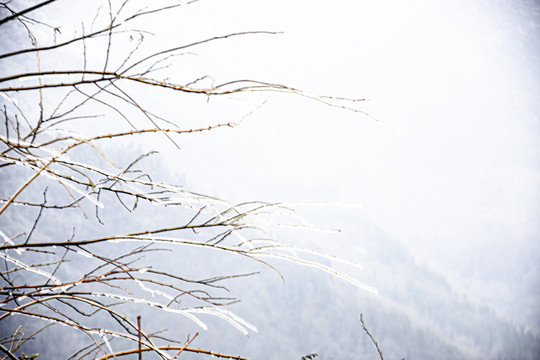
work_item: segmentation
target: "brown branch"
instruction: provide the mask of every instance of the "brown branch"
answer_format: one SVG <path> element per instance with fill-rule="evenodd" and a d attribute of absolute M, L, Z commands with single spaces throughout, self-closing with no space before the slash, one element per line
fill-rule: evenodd
<path fill-rule="evenodd" d="M 142 360 L 142 354 L 141 347 L 142 349 L 141 334 L 141 317 L 139 314 L 137 317 L 137 324 L 138 342 L 138 356 L 139 360 Z"/>
<path fill-rule="evenodd" d="M 281 32 L 261 31 L 244 31 L 246 32 L 241 32 L 226 34 L 228 35 L 217 36 L 194 42 L 189 44 L 171 48 L 152 54 L 134 63 L 129 67 L 123 71 L 124 73 L 141 64 L 146 61 L 161 55 L 185 49 L 199 45 L 211 42 L 218 40 L 222 40 L 227 39 L 232 37 L 248 35 L 266 34 L 273 35 L 281 34 Z"/>
<path fill-rule="evenodd" d="M 107 27 L 107 28 L 99 30 L 90 34 L 71 39 L 62 43 L 60 43 L 48 46 L 28 48 L 15 51 L 8 53 L 0 54 L 0 59 L 32 52 L 41 52 L 56 49 L 70 44 L 75 42 L 84 40 L 95 36 L 110 30 L 111 27 Z M 119 24 L 112 26 L 112 28 L 118 28 Z"/>
<path fill-rule="evenodd" d="M 238 356 L 228 355 L 207 350 L 191 348 L 186 348 L 178 346 L 158 346 L 157 349 L 162 350 L 181 350 L 194 353 L 207 355 L 216 357 L 221 358 L 237 360 L 248 360 L 250 359 Z M 132 350 L 123 351 L 112 354 L 109 354 L 105 356 L 99 358 L 96 360 L 104 360 L 109 359 L 115 357 L 119 357 L 128 355 L 135 354 L 139 351 L 137 348 Z M 141 351 L 145 352 L 150 351 L 155 351 L 154 349 L 148 348 L 142 348 Z"/>
<path fill-rule="evenodd" d="M 94 343 L 78 352 L 80 358 L 105 356 L 101 359 L 151 351 L 165 359 L 164 351 L 175 351 L 177 358 L 183 351 L 239 360 L 244 358 L 188 347 L 197 334 L 179 346 L 156 347 L 152 341 L 163 338 L 141 332 L 123 311 L 128 306 L 148 306 L 187 314 L 206 313 L 227 317 L 221 307 L 237 301 L 233 296 L 227 297 L 229 289 L 217 281 L 251 275 L 251 273 L 192 280 L 152 267 L 166 264 L 156 263 L 146 267 L 141 263 L 149 251 L 173 251 L 166 246 L 155 250 L 150 244 L 157 243 L 215 249 L 242 256 L 269 267 L 283 277 L 277 268 L 260 258 L 279 258 L 305 265 L 314 266 L 346 278 L 324 266 L 283 252 L 299 249 L 265 239 L 252 238 L 251 230 L 262 231 L 266 225 L 264 215 L 290 210 L 281 204 L 258 202 L 248 202 L 234 205 L 220 199 L 184 190 L 179 186 L 154 181 L 149 173 L 135 173 L 135 165 L 141 156 L 124 168 L 119 167 L 97 147 L 105 140 L 110 142 L 133 135 L 160 133 L 170 136 L 211 130 L 221 127 L 234 127 L 253 112 L 236 122 L 226 119 L 212 125 L 183 129 L 138 102 L 127 86 L 132 85 L 159 92 L 161 88 L 181 93 L 211 96 L 255 91 L 284 93 L 298 95 L 340 108 L 338 101 L 358 101 L 353 99 L 312 95 L 295 88 L 273 83 L 250 80 L 237 80 L 207 87 L 201 85 L 202 77 L 190 83 L 175 83 L 155 75 L 168 66 L 171 57 L 185 54 L 189 48 L 224 39 L 251 34 L 278 34 L 265 31 L 249 31 L 217 36 L 155 52 L 139 53 L 145 47 L 132 46 L 114 66 L 109 55 L 113 54 L 123 29 L 118 21 L 122 12 L 123 22 L 179 6 L 173 5 L 159 9 L 143 9 L 127 14 L 126 0 L 113 12 L 110 1 L 106 0 L 109 6 L 99 10 L 94 21 L 101 19 L 106 23 L 87 35 L 83 23 L 83 32 L 53 45 L 32 36 L 23 14 L 55 0 L 42 3 L 18 13 L 11 11 L 13 20 L 19 16 L 34 44 L 34 48 L 24 48 L 0 55 L 0 59 L 27 53 L 36 54 L 50 50 L 54 56 L 59 48 L 74 49 L 74 44 L 82 45 L 80 59 L 85 61 L 82 65 L 66 65 L 67 70 L 53 67 L 51 71 L 33 71 L 0 77 L 0 88 L 11 102 L 10 108 L 15 112 L 12 117 L 4 107 L 5 135 L 0 135 L 0 160 L 7 165 L 1 169 L 13 170 L 12 164 L 25 167 L 33 172 L 28 180 L 21 178 L 10 197 L 1 200 L 0 216 L 13 204 L 26 204 L 40 207 L 38 215 L 26 240 L 12 237 L 0 246 L 6 265 L 0 276 L 5 285 L 0 291 L 0 320 L 14 313 L 70 327 L 89 336 Z M 100 234 L 88 236 L 93 238 L 75 241 L 75 228 L 70 239 L 62 241 L 63 237 L 45 237 L 44 241 L 32 234 L 41 230 L 40 215 L 48 209 L 86 206 L 85 199 L 97 207 L 101 204 L 100 196 L 106 193 L 116 195 L 121 203 L 115 203 L 119 208 L 126 197 L 135 202 L 146 200 L 162 206 L 174 205 L 195 213 L 182 214 L 188 218 L 168 227 L 119 230 L 123 235 Z M 128 123 L 117 122 L 121 127 L 113 133 L 96 127 L 97 135 L 68 135 L 60 129 L 60 124 L 93 116 L 84 111 L 93 101 L 117 111 L 109 117 L 112 121 L 120 120 L 117 113 Z M 22 200 L 17 198 L 25 188 L 37 185 L 37 177 L 56 180 L 74 201 L 68 205 L 50 196 L 40 204 L 33 198 Z M 35 115 L 27 116 L 8 92 L 40 90 L 40 100 L 36 102 Z M 109 42 L 103 41 L 101 62 L 87 71 L 86 44 L 106 35 Z M 141 348 L 107 355 L 104 344 L 114 337 L 122 338 Z M 91 316 L 106 313 L 109 321 L 116 321 L 124 329 L 119 332 L 96 325 Z M 85 144 L 92 147 L 92 162 L 70 160 L 80 154 L 71 150 Z M 58 93 L 59 97 L 50 107 L 43 103 L 45 89 L 71 87 Z M 197 241 L 178 237 L 181 230 L 197 232 L 209 231 L 205 237 Z M 103 248 L 90 245 L 117 241 L 135 241 L 134 248 L 110 246 Z M 148 119 L 150 129 L 135 127 L 131 111 Z M 48 258 L 40 263 L 22 255 L 21 251 L 35 251 Z M 28 277 L 25 272 L 34 272 L 49 279 Z M 152 300 L 146 292 L 156 293 L 160 300 Z M 77 255 L 89 258 L 76 263 Z M 120 170 L 106 170 L 115 165 Z M 137 340 L 138 331 L 145 338 Z M 24 100 L 29 93 L 18 96 Z M 180 303 L 184 300 L 193 308 Z M 247 240 L 242 232 L 248 230 Z M 71 261 L 73 268 L 65 264 Z M 135 30 L 142 35 L 144 30 Z"/>
<path fill-rule="evenodd" d="M 194 336 L 187 340 L 185 344 L 183 346 L 176 354 L 171 360 L 175 360 L 187 347 L 198 335 L 200 333 L 197 331 Z"/>
<path fill-rule="evenodd" d="M 57 0 L 48 0 L 41 3 L 40 3 L 28 8 L 21 11 L 13 14 L 5 18 L 1 19 L 0 20 L 0 25 L 1 25 L 7 22 L 18 18 L 27 13 L 35 10 L 39 8 L 55 1 Z"/>
<path fill-rule="evenodd" d="M 363 329 L 369 337 L 376 347 L 377 350 L 380 358 L 382 360 L 384 360 L 383 357 L 382 353 L 377 343 L 373 337 L 368 330 L 363 320 L 362 314 L 360 314 L 360 319 Z"/>

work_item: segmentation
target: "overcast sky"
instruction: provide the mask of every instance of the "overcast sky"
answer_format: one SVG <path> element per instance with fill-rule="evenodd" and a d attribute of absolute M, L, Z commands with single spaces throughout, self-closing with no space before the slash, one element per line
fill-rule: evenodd
<path fill-rule="evenodd" d="M 510 264 L 522 256 L 540 253 L 540 125 L 539 120 L 540 6 L 533 1 L 518 1 L 507 7 L 503 1 L 228 1 L 207 1 L 194 2 L 170 31 L 182 42 L 238 31 L 255 30 L 284 31 L 281 35 L 243 37 L 197 48 L 192 60 L 187 59 L 193 76 L 211 74 L 217 83 L 241 77 L 285 84 L 318 94 L 370 99 L 366 102 L 352 104 L 380 121 L 293 96 L 235 96 L 230 110 L 206 114 L 213 119 L 232 121 L 257 108 L 239 127 L 183 139 L 183 151 L 170 157 L 194 188 L 232 200 L 323 201 L 362 204 L 365 215 L 393 236 L 407 243 L 417 258 L 462 281 L 466 289 L 475 286 L 466 279 L 477 275 L 460 273 L 462 253 L 483 255 L 486 249 L 495 249 L 491 256 L 511 256 Z M 182 121 L 206 116 L 189 112 L 190 103 L 176 104 L 187 114 Z M 529 285 L 534 286 L 539 280 L 536 276 Z M 484 272 L 491 271 L 488 260 Z M 194 20 L 200 28 L 193 31 Z M 220 106 L 219 99 L 209 101 Z"/>
<path fill-rule="evenodd" d="M 316 93 L 370 99 L 362 104 L 354 104 L 388 126 L 381 126 L 365 117 L 298 98 L 275 96 L 234 130 L 225 130 L 186 142 L 221 173 L 218 186 L 201 170 L 200 186 L 216 187 L 215 191 L 226 197 L 267 197 L 271 200 L 313 200 L 359 202 L 396 234 L 408 240 L 453 239 L 471 232 L 479 232 L 492 223 L 510 227 L 530 237 L 538 235 L 540 167 L 539 146 L 540 125 L 537 98 L 540 88 L 537 66 L 540 25 L 537 6 L 532 2 L 520 2 L 509 8 L 495 2 L 447 1 L 307 2 L 233 1 L 222 7 L 217 1 L 204 1 L 190 6 L 190 12 L 200 18 L 202 28 L 212 35 L 243 30 L 277 30 L 285 33 L 271 37 L 258 36 L 228 41 L 211 47 L 219 56 L 207 56 L 210 48 L 201 48 L 195 61 L 219 82 L 235 78 L 250 78 L 282 83 Z M 260 98 L 240 97 L 240 114 L 258 106 Z M 224 152 L 230 154 L 228 162 L 216 155 Z"/>

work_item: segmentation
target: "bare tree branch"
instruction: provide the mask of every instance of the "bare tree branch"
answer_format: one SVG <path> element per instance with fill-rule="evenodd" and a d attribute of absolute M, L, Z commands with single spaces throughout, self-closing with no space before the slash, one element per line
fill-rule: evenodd
<path fill-rule="evenodd" d="M 0 20 L 0 25 L 1 25 L 9 21 L 17 19 L 30 12 L 56 1 L 57 0 L 47 0 L 25 9 L 20 11 Z"/>
<path fill-rule="evenodd" d="M 376 348 L 378 353 L 381 360 L 384 360 L 383 357 L 382 353 L 377 343 L 366 327 L 363 319 L 362 314 L 360 314 L 360 318 L 361 324 L 363 329 L 374 344 Z"/>
<path fill-rule="evenodd" d="M 182 9 L 177 1 L 133 10 L 134 0 L 116 2 L 105 0 L 96 8 L 78 4 L 95 19 L 77 25 L 77 29 L 58 28 L 44 21 L 34 21 L 25 15 L 31 12 L 37 13 L 55 0 L 42 2 L 17 12 L 2 4 L 12 14 L 0 20 L 0 25 L 14 20 L 23 25 L 13 30 L 20 48 L 0 54 L 3 68 L 9 69 L 0 76 L 0 93 L 3 106 L 0 133 L 0 177 L 9 179 L 0 196 L 0 219 L 9 225 L 0 229 L 0 257 L 4 261 L 0 276 L 0 323 L 14 315 L 45 325 L 27 337 L 19 326 L 0 342 L 1 350 L 12 360 L 34 337 L 43 336 L 42 329 L 68 329 L 84 338 L 84 347 L 69 350 L 73 359 L 109 359 L 134 354 L 139 350 L 115 351 L 114 346 L 128 349 L 140 344 L 142 352 L 152 352 L 161 359 L 177 358 L 184 352 L 241 360 L 245 358 L 189 347 L 197 335 L 181 342 L 176 335 L 174 347 L 164 335 L 142 331 L 140 342 L 137 326 L 128 315 L 133 310 L 155 309 L 186 318 L 202 328 L 208 327 L 201 319 L 206 315 L 222 319 L 246 336 L 257 328 L 229 310 L 228 306 L 239 301 L 227 282 L 256 275 L 264 265 L 285 279 L 273 261 L 282 260 L 319 269 L 375 293 L 375 289 L 326 265 L 327 261 L 358 265 L 326 254 L 266 237 L 266 232 L 276 226 L 318 230 L 294 213 L 294 208 L 286 204 L 260 201 L 233 203 L 166 181 L 158 181 L 145 165 L 158 151 L 110 150 L 123 141 L 142 143 L 153 134 L 158 134 L 181 149 L 177 140 L 184 136 L 235 127 L 265 104 L 265 99 L 257 108 L 235 118 L 217 119 L 188 126 L 165 115 L 159 105 L 146 100 L 164 93 L 181 99 L 197 96 L 230 98 L 234 95 L 282 93 L 306 98 L 332 107 L 349 110 L 369 118 L 357 105 L 362 100 L 318 95 L 285 85 L 257 80 L 230 80 L 204 85 L 211 76 L 188 73 L 189 80 L 170 80 L 166 73 L 174 70 L 174 61 L 193 48 L 235 38 L 280 34 L 272 31 L 249 31 L 230 33 L 149 51 L 142 42 L 152 27 L 133 30 L 140 38 L 123 47 L 131 21 Z M 229 256 L 248 260 L 256 268 L 245 270 L 220 269 L 218 273 L 201 275 L 181 267 L 172 268 L 160 258 L 181 253 L 188 248 L 198 251 L 202 256 Z M 148 204 L 154 205 L 152 212 L 166 215 L 156 224 L 135 221 Z M 273 221 L 275 214 L 288 220 Z M 10 225 L 11 218 L 22 219 Z"/>

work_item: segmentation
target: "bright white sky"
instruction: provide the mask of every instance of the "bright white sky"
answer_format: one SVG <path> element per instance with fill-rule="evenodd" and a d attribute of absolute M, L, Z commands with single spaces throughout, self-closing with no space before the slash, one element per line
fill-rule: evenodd
<path fill-rule="evenodd" d="M 285 31 L 277 36 L 249 36 L 198 48 L 189 69 L 200 68 L 202 72 L 191 76 L 211 74 L 217 83 L 237 78 L 248 78 L 280 83 L 321 94 L 371 99 L 359 107 L 397 131 L 376 124 L 365 117 L 298 98 L 276 95 L 237 128 L 184 139 L 183 153 L 172 155 L 195 188 L 232 200 L 257 199 L 261 200 L 336 201 L 362 204 L 366 215 L 386 231 L 409 245 L 416 256 L 459 280 L 465 275 L 464 288 L 473 288 L 459 262 L 464 252 L 482 255 L 486 248 L 497 249 L 493 254 L 518 257 L 533 253 L 540 255 L 540 131 L 538 98 L 540 81 L 537 65 L 540 61 L 540 7 L 532 1 L 520 1 L 507 8 L 502 1 L 231 1 L 223 2 L 206 0 L 191 5 L 173 32 L 181 42 L 238 31 L 253 30 Z M 264 97 L 238 96 L 238 108 L 217 113 L 223 120 L 234 120 L 258 106 Z M 181 104 L 187 115 L 195 117 L 188 109 L 191 104 Z M 485 272 L 491 272 L 487 260 Z M 200 25 L 193 30 L 194 20 Z"/>
<path fill-rule="evenodd" d="M 247 37 L 212 45 L 213 56 L 207 56 L 211 47 L 201 47 L 195 62 L 218 82 L 236 78 L 250 78 L 282 83 L 317 93 L 372 99 L 359 107 L 397 130 L 392 131 L 361 116 L 330 108 L 298 98 L 274 96 L 257 112 L 236 129 L 205 136 L 205 150 L 199 154 L 221 173 L 218 186 L 201 167 L 200 179 L 194 181 L 228 198 L 252 198 L 359 202 L 395 235 L 407 240 L 424 242 L 435 237 L 445 240 L 483 231 L 488 224 L 497 223 L 529 236 L 538 233 L 540 171 L 538 106 L 535 102 L 540 86 L 537 69 L 540 20 L 532 14 L 533 2 L 509 9 L 487 1 L 336 1 L 262 1 L 239 1 L 230 2 L 204 1 L 191 5 L 192 15 L 200 21 L 202 32 L 211 35 L 248 30 L 283 30 L 283 35 Z M 240 111 L 245 113 L 260 103 L 254 100 Z M 194 39 L 203 36 L 197 31 L 185 36 Z M 217 155 L 224 152 L 231 154 L 227 162 Z M 201 149 L 202 136 L 192 146 Z M 237 98 L 249 103 L 250 96 Z M 183 38 L 183 28 L 175 34 Z"/>

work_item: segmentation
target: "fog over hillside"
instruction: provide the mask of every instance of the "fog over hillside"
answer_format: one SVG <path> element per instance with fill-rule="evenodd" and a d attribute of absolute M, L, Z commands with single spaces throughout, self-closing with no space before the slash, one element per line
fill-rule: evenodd
<path fill-rule="evenodd" d="M 286 278 L 284 283 L 276 272 L 264 266 L 256 266 L 238 256 L 206 252 L 189 247 L 167 254 L 145 255 L 142 265 L 156 266 L 158 261 L 167 271 L 195 278 L 208 278 L 226 271 L 231 274 L 257 270 L 262 273 L 242 281 L 232 280 L 224 284 L 230 291 L 222 295 L 237 295 L 242 301 L 230 309 L 257 326 L 258 331 L 246 337 L 233 329 L 224 330 L 224 320 L 203 317 L 210 329 L 201 333 L 198 345 L 203 348 L 213 348 L 225 353 L 235 353 L 241 347 L 244 356 L 251 358 L 283 359 L 295 354 L 318 353 L 321 358 L 347 358 L 372 359 L 375 355 L 374 348 L 363 332 L 359 320 L 361 313 L 387 358 L 494 359 L 535 359 L 540 352 L 540 338 L 521 326 L 516 319 L 504 320 L 489 303 L 480 303 L 451 284 L 447 276 L 418 261 L 405 244 L 391 236 L 371 221 L 363 209 L 356 207 L 331 207 L 327 205 L 316 209 L 311 206 L 309 222 L 326 226 L 332 224 L 341 229 L 340 233 L 278 228 L 269 235 L 275 239 L 328 252 L 362 265 L 357 267 L 324 261 L 328 265 L 367 284 L 377 287 L 378 297 L 343 280 L 319 270 L 285 262 L 273 262 Z M 124 212 L 114 211 L 116 200 L 103 198 L 104 208 L 101 216 L 106 224 L 99 226 L 96 220 L 84 220 L 76 209 L 62 213 L 62 223 L 57 222 L 58 213 L 53 212 L 42 219 L 41 236 L 52 240 L 69 236 L 75 229 L 76 239 L 98 236 L 107 231 L 120 233 L 126 228 L 136 231 L 151 223 L 153 227 L 175 223 L 183 213 L 169 210 L 157 211 L 154 205 L 141 203 L 134 217 L 126 218 Z M 27 350 L 47 357 L 64 358 L 71 354 L 74 346 L 83 346 L 84 339 L 63 326 L 47 330 L 48 336 L 33 343 Z M 163 334 L 173 338 L 178 333 L 202 331 L 199 326 L 184 317 L 150 308 L 142 314 L 144 327 L 150 331 L 168 330 Z M 20 222 L 26 209 L 20 207 L 8 218 L 3 219 L 1 226 L 13 232 L 19 232 L 31 225 L 31 218 Z M 119 243 L 93 246 L 95 253 L 109 253 L 130 245 Z M 27 331 L 32 331 L 39 324 L 14 315 L 7 323 L 15 325 L 22 321 Z M 167 170 L 167 164 L 155 159 L 147 159 L 162 176 L 175 177 Z M 63 341 L 67 336 L 72 347 L 56 347 L 50 344 Z M 105 317 L 99 317 L 102 326 L 114 327 L 114 321 Z M 72 262 L 67 271 L 75 271 L 81 264 L 80 259 Z M 195 240 L 200 236 L 194 232 L 185 235 Z M 299 215 L 307 205 L 297 205 Z M 141 314 L 134 308 L 131 317 Z M 8 179 L 0 178 L 4 184 L 10 184 Z M 508 286 L 499 278 L 501 286 Z M 529 306 L 524 299 L 522 307 Z"/>
<path fill-rule="evenodd" d="M 540 76 L 536 65 L 540 60 L 540 8 L 533 0 L 507 4 L 501 1 L 404 2 L 312 2 L 308 5 L 262 2 L 256 5 L 238 2 L 238 6 L 257 14 L 265 14 L 260 26 L 258 16 L 240 17 L 231 5 L 223 13 L 202 5 L 194 11 L 209 28 L 239 29 L 265 26 L 285 33 L 267 41 L 243 44 L 243 56 L 226 55 L 213 67 L 226 78 L 237 74 L 284 82 L 302 88 L 327 94 L 367 98 L 363 108 L 381 123 L 351 114 L 275 95 L 237 129 L 218 132 L 199 138 L 185 139 L 185 153 L 172 155 L 172 159 L 180 159 L 191 183 L 229 199 L 255 198 L 276 201 L 338 202 L 360 204 L 365 217 L 404 244 L 416 260 L 444 274 L 456 290 L 476 303 L 489 305 L 498 315 L 540 334 L 539 289 L 540 274 L 537 259 L 540 254 L 540 135 L 538 95 L 540 91 Z M 219 182 L 199 163 L 203 162 L 219 173 Z M 223 161 L 214 154 L 226 151 L 231 161 Z M 268 65 L 258 57 L 262 54 L 267 57 Z"/>

